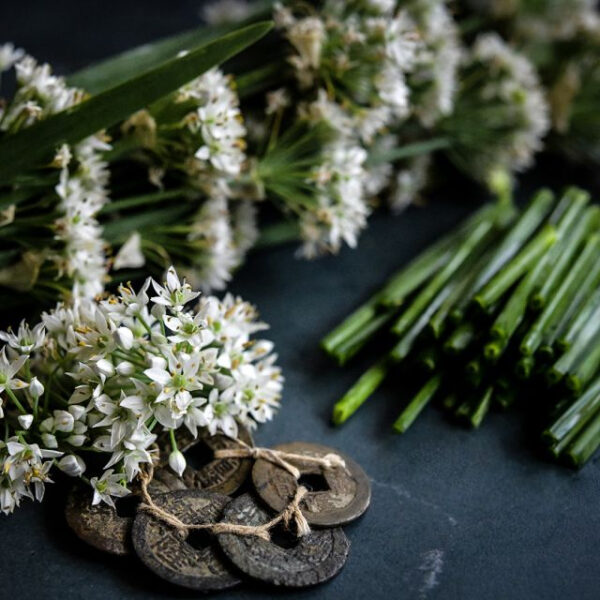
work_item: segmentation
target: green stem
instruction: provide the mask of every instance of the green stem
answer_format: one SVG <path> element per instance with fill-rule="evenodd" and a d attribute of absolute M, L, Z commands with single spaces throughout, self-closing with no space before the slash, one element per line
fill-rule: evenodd
<path fill-rule="evenodd" d="M 554 245 L 558 238 L 556 227 L 548 225 L 541 231 L 477 293 L 474 300 L 482 309 L 487 310 L 503 296 L 509 288 L 529 271 L 548 249 Z"/>
<path fill-rule="evenodd" d="M 398 433 L 403 433 L 409 428 L 425 407 L 433 398 L 441 385 L 442 378 L 439 373 L 430 378 L 406 407 L 399 416 L 393 425 L 393 429 Z"/>
<path fill-rule="evenodd" d="M 145 207 L 149 205 L 173 198 L 182 197 L 191 192 L 184 188 L 177 188 L 177 189 L 158 191 L 153 193 L 118 199 L 112 201 L 104 206 L 100 212 L 101 215 L 113 213 L 122 210 L 141 206 Z"/>
<path fill-rule="evenodd" d="M 7 387 L 5 390 L 7 394 L 12 401 L 20 412 L 23 414 L 28 414 L 27 412 L 21 403 L 11 389 Z"/>
<path fill-rule="evenodd" d="M 388 371 L 388 358 L 384 357 L 364 373 L 359 379 L 334 406 L 333 411 L 332 420 L 335 425 L 341 425 L 351 417 L 378 387 L 384 379 Z"/>
<path fill-rule="evenodd" d="M 526 356 L 519 359 L 515 366 L 515 373 L 518 378 L 522 380 L 526 380 L 530 378 L 532 374 L 533 370 L 535 366 L 535 360 L 533 356 Z"/>
<path fill-rule="evenodd" d="M 545 440 L 555 443 L 556 455 L 560 454 L 587 421 L 600 407 L 600 375 L 590 385 L 581 397 L 567 408 L 542 435 Z"/>
<path fill-rule="evenodd" d="M 466 350 L 474 339 L 476 334 L 475 327 L 471 322 L 466 322 L 459 325 L 452 333 L 444 344 L 444 350 L 448 353 L 456 355 Z"/>
<path fill-rule="evenodd" d="M 401 315 L 394 325 L 392 330 L 397 335 L 404 335 L 426 308 L 462 265 L 472 254 L 482 250 L 482 246 L 489 237 L 494 225 L 494 220 L 480 222 L 468 236 L 463 243 L 458 247 L 450 260 L 442 269 L 418 295 L 407 309 Z"/>
<path fill-rule="evenodd" d="M 488 263 L 477 279 L 475 285 L 476 289 L 481 289 L 510 259 L 514 257 L 546 217 L 554 201 L 554 197 L 551 191 L 544 189 L 536 194 L 525 211 L 521 215 L 513 226 L 507 232 L 502 240 L 498 245 Z"/>
<path fill-rule="evenodd" d="M 417 339 L 426 327 L 432 316 L 439 307 L 443 301 L 447 298 L 450 289 L 448 286 L 441 290 L 438 294 L 422 312 L 411 326 L 401 337 L 390 353 L 390 357 L 393 361 L 398 362 L 406 358 L 412 349 Z"/>
<path fill-rule="evenodd" d="M 298 242 L 300 239 L 300 230 L 296 221 L 281 221 L 261 228 L 259 237 L 254 247 L 255 249 L 268 248 L 284 244 Z"/>
<path fill-rule="evenodd" d="M 600 411 L 598 411 L 586 425 L 581 433 L 577 437 L 570 448 L 567 451 L 567 456 L 575 467 L 582 467 L 594 453 L 600 445 Z"/>
<path fill-rule="evenodd" d="M 554 364 L 548 372 L 546 376 L 550 384 L 556 384 L 568 373 L 574 369 L 576 365 L 582 361 L 589 345 L 597 336 L 600 332 L 600 304 L 591 315 L 587 322 L 583 327 L 571 346 Z"/>
<path fill-rule="evenodd" d="M 438 150 L 447 149 L 451 146 L 451 139 L 444 137 L 440 137 L 408 144 L 385 151 L 375 152 L 369 155 L 366 162 L 366 167 L 372 167 L 387 163 L 389 163 L 404 159 L 431 153 Z"/>
<path fill-rule="evenodd" d="M 600 369 L 600 344 L 598 339 L 594 339 L 589 345 L 586 350 L 583 358 L 576 368 L 574 372 L 568 374 L 565 380 L 567 388 L 571 390 L 578 395 L 584 387 L 585 388 L 592 378 Z"/>
<path fill-rule="evenodd" d="M 550 328 L 554 327 L 568 308 L 579 287 L 596 260 L 600 252 L 600 235 L 594 234 L 589 237 L 583 250 L 569 271 L 566 277 L 521 342 L 520 350 L 523 355 L 531 355 L 536 351 Z"/>
<path fill-rule="evenodd" d="M 370 339 L 388 323 L 392 316 L 393 312 L 387 311 L 378 315 L 370 321 L 361 329 L 357 333 L 352 336 L 347 338 L 335 348 L 334 354 L 341 366 L 348 362 L 354 356 L 359 352 Z"/>
<path fill-rule="evenodd" d="M 494 392 L 493 386 L 488 386 L 480 400 L 476 403 L 473 411 L 470 416 L 470 422 L 473 428 L 478 428 L 487 414 L 489 410 Z"/>
<path fill-rule="evenodd" d="M 321 345 L 329 353 L 335 356 L 335 349 L 346 340 L 355 335 L 378 314 L 380 304 L 392 306 L 399 306 L 407 296 L 411 294 L 433 275 L 448 258 L 452 250 L 467 232 L 484 220 L 488 219 L 496 211 L 496 207 L 487 205 L 478 211 L 453 231 L 436 242 L 391 277 L 380 291 L 373 296 L 364 304 L 356 310 L 322 340 Z"/>
<path fill-rule="evenodd" d="M 600 288 L 598 288 L 588 299 L 575 316 L 565 332 L 561 335 L 557 341 L 557 348 L 563 352 L 569 349 L 600 306 Z"/>
<path fill-rule="evenodd" d="M 175 433 L 175 429 L 170 429 L 169 432 L 169 436 L 172 449 L 173 452 L 177 451 L 178 447 Z"/>
<path fill-rule="evenodd" d="M 586 210 L 568 234 L 565 243 L 560 245 L 560 251 L 556 257 L 552 257 L 551 267 L 548 271 L 539 290 L 533 293 L 530 303 L 532 308 L 536 310 L 541 310 L 546 305 L 568 273 L 569 268 L 581 245 L 590 233 L 596 229 L 600 223 L 600 208 L 596 206 L 592 206 Z"/>

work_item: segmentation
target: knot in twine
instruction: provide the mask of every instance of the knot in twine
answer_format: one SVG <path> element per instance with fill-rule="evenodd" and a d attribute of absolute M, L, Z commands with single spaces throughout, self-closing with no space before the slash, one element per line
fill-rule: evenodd
<path fill-rule="evenodd" d="M 282 521 L 287 529 L 295 520 L 297 537 L 301 537 L 310 533 L 310 527 L 299 506 L 301 501 L 307 493 L 307 489 L 302 486 L 298 487 L 294 497 L 289 504 L 282 512 L 266 523 L 257 526 L 253 526 L 222 522 L 221 523 L 189 524 L 182 521 L 176 516 L 158 506 L 151 497 L 148 491 L 148 486 L 153 479 L 154 471 L 153 465 L 149 464 L 146 469 L 139 472 L 140 492 L 143 501 L 138 508 L 153 515 L 176 530 L 182 539 L 186 539 L 191 530 L 207 530 L 214 534 L 225 533 L 231 533 L 239 535 L 255 536 L 266 541 L 270 541 L 270 529 Z"/>
<path fill-rule="evenodd" d="M 321 457 L 315 457 L 296 453 L 292 453 L 261 447 L 253 447 L 238 439 L 230 438 L 240 447 L 236 448 L 219 449 L 214 452 L 215 458 L 253 458 L 254 460 L 263 459 L 281 467 L 290 473 L 296 481 L 300 479 L 301 474 L 299 470 L 292 462 L 314 464 L 318 465 L 326 469 L 341 468 L 345 469 L 345 462 L 342 457 L 334 453 L 329 453 Z"/>

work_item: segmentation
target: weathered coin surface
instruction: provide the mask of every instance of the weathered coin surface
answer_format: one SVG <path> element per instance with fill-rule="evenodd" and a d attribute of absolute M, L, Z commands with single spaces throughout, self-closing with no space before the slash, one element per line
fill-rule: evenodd
<path fill-rule="evenodd" d="M 115 500 L 118 508 L 127 503 L 123 514 L 104 503 L 92 506 L 93 491 L 87 486 L 77 482 L 69 492 L 65 509 L 65 514 L 67 522 L 79 538 L 98 549 L 117 555 L 125 555 L 131 552 L 130 534 L 136 507 L 139 502 L 139 497 L 133 494 L 124 498 Z M 154 471 L 154 477 L 148 486 L 148 491 L 152 496 L 172 491 L 186 488 L 182 480 L 167 468 L 159 468 Z M 133 491 L 137 491 L 135 485 Z"/>
<path fill-rule="evenodd" d="M 254 578 L 276 585 L 292 587 L 302 587 L 314 585 L 328 580 L 335 576 L 343 567 L 348 555 L 350 543 L 340 527 L 313 531 L 299 539 L 293 544 L 278 545 L 275 541 L 266 541 L 258 537 L 228 533 L 217 534 L 217 539 L 227 557 L 242 572 Z M 232 501 L 225 509 L 223 516 L 223 522 L 256 526 L 268 522 L 272 517 L 248 494 L 244 494 Z"/>
<path fill-rule="evenodd" d="M 298 483 L 288 471 L 270 462 L 262 459 L 256 461 L 252 473 L 253 484 L 260 497 L 275 511 L 280 512 L 286 507 L 294 496 L 299 482 L 310 490 L 302 501 L 300 506 L 305 517 L 311 525 L 327 527 L 345 524 L 361 516 L 369 506 L 371 495 L 370 481 L 362 468 L 348 456 L 330 447 L 311 443 L 295 442 L 277 446 L 273 449 L 286 452 L 321 458 L 332 453 L 339 455 L 345 462 L 345 468 L 339 467 L 326 469 L 316 464 L 293 462 L 302 474 Z"/>
<path fill-rule="evenodd" d="M 187 487 L 182 479 L 175 474 L 169 467 L 155 468 L 153 478 L 148 487 L 150 494 L 159 493 L 164 493 L 170 491 L 182 490 L 187 489 Z"/>
<path fill-rule="evenodd" d="M 223 459 L 213 459 L 201 467 L 196 469 L 188 465 L 183 474 L 183 480 L 188 489 L 201 489 L 229 495 L 237 491 L 247 478 L 252 466 L 252 460 L 248 458 L 225 458 Z M 227 449 L 239 447 L 233 439 L 221 434 L 213 436 L 203 436 L 200 443 L 212 453 L 220 449 Z M 238 438 L 249 445 L 253 445 L 252 437 L 247 429 L 239 426 Z M 188 452 L 188 458 L 193 459 L 193 453 L 201 448 L 200 444 Z"/>
<path fill-rule="evenodd" d="M 117 555 L 125 555 L 131 553 L 130 532 L 134 517 L 120 516 L 116 510 L 104 503 L 92 506 L 93 494 L 91 488 L 82 484 L 75 484 L 68 495 L 65 511 L 67 523 L 79 538 L 100 550 Z"/>
<path fill-rule="evenodd" d="M 139 510 L 135 518 L 132 530 L 132 538 L 135 551 L 144 564 L 160 577 L 172 583 L 198 591 L 214 591 L 232 587 L 240 582 L 222 557 L 218 545 L 214 539 L 209 544 L 196 548 L 191 542 L 191 538 L 183 539 L 178 531 L 147 511 Z M 200 490 L 181 490 L 155 496 L 153 499 L 157 506 L 168 512 L 187 524 L 198 524 L 218 522 L 224 508 L 230 500 L 227 496 Z"/>

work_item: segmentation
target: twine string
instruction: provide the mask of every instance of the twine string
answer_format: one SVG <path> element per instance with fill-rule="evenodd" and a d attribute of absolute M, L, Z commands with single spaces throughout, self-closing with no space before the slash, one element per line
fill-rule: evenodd
<path fill-rule="evenodd" d="M 176 530 L 182 539 L 186 539 L 191 530 L 207 530 L 214 534 L 225 533 L 231 533 L 239 535 L 255 536 L 266 541 L 270 541 L 270 530 L 281 521 L 288 529 L 293 521 L 296 525 L 296 534 L 298 538 L 310 533 L 310 527 L 300 508 L 300 503 L 307 493 L 307 489 L 302 486 L 298 486 L 294 497 L 285 509 L 268 522 L 257 526 L 253 526 L 222 522 L 218 523 L 190 524 L 184 522 L 176 516 L 157 505 L 149 494 L 148 487 L 153 478 L 154 468 L 151 463 L 139 473 L 141 501 L 139 508 L 151 514 Z"/>
<path fill-rule="evenodd" d="M 216 459 L 233 458 L 252 458 L 255 460 L 262 459 L 270 462 L 286 470 L 293 476 L 295 480 L 299 480 L 301 475 L 300 471 L 293 463 L 315 464 L 327 469 L 341 468 L 345 469 L 345 462 L 341 456 L 333 453 L 329 453 L 321 457 L 310 456 L 296 453 L 292 453 L 261 447 L 254 447 L 247 444 L 241 440 L 231 438 L 238 446 L 238 448 L 217 449 L 214 453 Z"/>

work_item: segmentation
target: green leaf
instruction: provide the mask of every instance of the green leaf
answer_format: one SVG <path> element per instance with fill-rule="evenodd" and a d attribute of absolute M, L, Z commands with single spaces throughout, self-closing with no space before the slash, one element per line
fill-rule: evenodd
<path fill-rule="evenodd" d="M 174 58 L 140 75 L 134 77 L 71 108 L 5 138 L 0 141 L 0 182 L 9 182 L 17 174 L 51 159 L 54 152 L 63 143 L 73 144 L 88 136 L 113 125 L 126 118 L 136 111 L 160 99 L 211 68 L 238 53 L 265 35 L 273 27 L 270 21 L 249 26 L 194 49 L 182 56 Z"/>
<path fill-rule="evenodd" d="M 252 4 L 251 12 L 244 21 L 218 27 L 210 26 L 203 26 L 147 44 L 136 47 L 78 71 L 67 78 L 70 85 L 81 87 L 93 95 L 104 91 L 131 78 L 137 73 L 151 69 L 172 58 L 182 51 L 195 47 L 200 39 L 206 43 L 228 33 L 237 28 L 263 18 L 268 18 L 273 2 L 269 0 L 258 0 Z"/>

